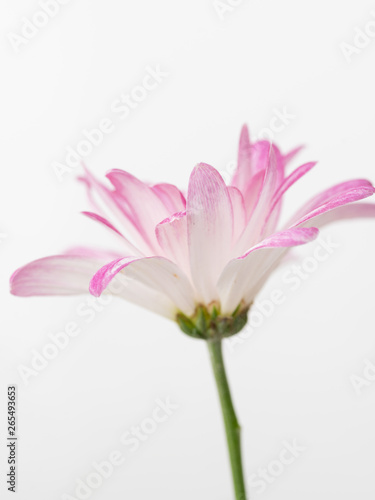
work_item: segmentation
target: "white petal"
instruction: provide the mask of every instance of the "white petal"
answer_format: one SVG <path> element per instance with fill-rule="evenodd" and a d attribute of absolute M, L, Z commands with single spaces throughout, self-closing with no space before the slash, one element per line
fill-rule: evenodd
<path fill-rule="evenodd" d="M 232 234 L 233 243 L 235 243 L 244 230 L 246 223 L 246 213 L 244 200 L 242 194 L 240 190 L 233 186 L 229 186 L 228 191 L 230 198 L 232 206 L 233 220 L 232 224 L 233 230 L 233 236 Z"/>
<path fill-rule="evenodd" d="M 180 311 L 189 316 L 193 314 L 195 308 L 194 293 L 191 285 L 188 279 L 181 269 L 174 263 L 162 257 L 150 257 L 141 259 L 123 258 L 117 259 L 102 267 L 95 275 L 92 279 L 90 285 L 90 292 L 95 296 L 99 296 L 104 291 L 115 276 L 119 273 L 144 285 L 166 295 L 176 306 Z"/>
<path fill-rule="evenodd" d="M 200 300 L 209 303 L 219 297 L 215 285 L 223 267 L 229 259 L 232 242 L 232 207 L 227 187 L 219 173 L 212 167 L 202 163 L 195 167 L 190 177 L 187 200 L 187 220 L 191 275 Z"/>
<path fill-rule="evenodd" d="M 186 212 L 179 212 L 158 224 L 155 229 L 157 239 L 165 257 L 174 262 L 182 269 L 187 276 L 190 276 L 189 254 L 188 250 L 187 233 L 187 221 Z"/>
<path fill-rule="evenodd" d="M 317 237 L 319 231 L 315 228 L 296 228 L 275 234 L 253 247 L 242 256 L 229 262 L 222 273 L 218 282 L 218 290 L 220 295 L 221 309 L 223 314 L 231 314 L 243 299 L 246 305 L 250 304 L 259 288 L 259 284 L 264 282 L 266 277 L 270 274 L 287 250 L 290 247 L 303 244 L 313 240 Z"/>

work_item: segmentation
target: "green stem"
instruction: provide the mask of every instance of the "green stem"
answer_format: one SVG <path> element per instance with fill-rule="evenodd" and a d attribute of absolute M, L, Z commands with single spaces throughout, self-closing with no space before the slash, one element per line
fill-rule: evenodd
<path fill-rule="evenodd" d="M 211 361 L 219 395 L 223 416 L 231 466 L 236 500 L 247 500 L 243 474 L 241 452 L 240 431 L 241 429 L 236 416 L 232 401 L 229 387 L 224 365 L 221 340 L 208 340 L 207 344 L 209 349 Z"/>

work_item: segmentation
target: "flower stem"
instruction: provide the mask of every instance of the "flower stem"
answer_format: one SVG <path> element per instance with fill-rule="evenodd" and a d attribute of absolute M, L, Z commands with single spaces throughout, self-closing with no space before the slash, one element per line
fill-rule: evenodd
<path fill-rule="evenodd" d="M 212 339 L 207 342 L 214 374 L 218 390 L 223 416 L 231 466 L 236 500 L 247 500 L 243 474 L 241 452 L 240 431 L 241 429 L 236 416 L 231 397 L 230 390 L 225 370 L 222 352 L 222 344 L 221 340 Z"/>

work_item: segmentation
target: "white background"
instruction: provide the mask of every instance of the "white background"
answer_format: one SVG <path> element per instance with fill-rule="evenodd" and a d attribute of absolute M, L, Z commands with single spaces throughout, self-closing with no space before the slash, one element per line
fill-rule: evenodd
<path fill-rule="evenodd" d="M 14 498 L 5 489 L 6 384 L 18 383 L 19 500 L 61 500 L 64 494 L 75 496 L 76 481 L 93 472 L 93 462 L 105 461 L 113 450 L 120 450 L 126 459 L 89 499 L 232 499 L 232 490 L 221 418 L 205 345 L 183 335 L 173 323 L 120 300 L 111 302 L 88 323 L 75 310 L 87 297 L 22 299 L 8 295 L 8 278 L 15 269 L 33 259 L 59 252 L 67 247 L 92 242 L 110 248 L 107 233 L 78 213 L 89 208 L 83 187 L 76 182 L 79 167 L 58 181 L 51 163 L 64 160 L 66 146 L 75 147 L 82 138 L 82 130 L 96 128 L 102 118 L 111 118 L 115 129 L 84 159 L 95 174 L 102 175 L 111 168 L 123 168 L 145 180 L 173 182 L 185 188 L 193 165 L 202 160 L 224 172 L 235 158 L 240 127 L 247 121 L 254 137 L 271 122 L 276 110 L 285 110 L 294 117 L 273 138 L 284 152 L 302 143 L 307 145 L 297 161 L 320 160 L 317 168 L 289 192 L 286 209 L 289 213 L 312 194 L 339 181 L 361 176 L 375 181 L 374 145 L 375 129 L 375 37 L 370 38 L 347 59 L 342 52 L 342 43 L 354 44 L 355 29 L 375 20 L 375 3 L 363 1 L 244 0 L 220 17 L 211 0 L 122 2 L 91 0 L 72 0 L 16 53 L 7 34 L 21 34 L 24 17 L 31 19 L 40 8 L 36 0 L 2 0 L 0 13 L 1 49 L 1 179 L 0 183 L 1 349 L 1 498 Z M 278 458 L 286 439 L 306 448 L 260 495 L 259 488 L 250 488 L 251 498 L 287 500 L 374 499 L 375 382 L 369 381 L 357 394 L 352 383 L 353 374 L 362 376 L 366 358 L 375 362 L 374 284 L 375 220 L 343 222 L 322 231 L 323 239 L 334 241 L 337 247 L 294 291 L 282 279 L 292 265 L 290 261 L 277 271 L 259 296 L 266 299 L 274 289 L 283 289 L 286 299 L 249 339 L 225 352 L 236 405 L 242 425 L 246 477 Z M 33 348 L 41 352 L 50 337 L 74 320 L 82 332 L 26 385 L 19 376 L 19 365 L 30 366 Z M 157 400 L 168 397 L 180 407 L 133 453 L 119 441 L 122 434 L 151 416 Z M 147 66 L 158 66 L 168 75 L 124 120 L 110 109 L 113 102 L 142 82 Z M 312 256 L 318 242 L 294 252 L 297 264 Z"/>

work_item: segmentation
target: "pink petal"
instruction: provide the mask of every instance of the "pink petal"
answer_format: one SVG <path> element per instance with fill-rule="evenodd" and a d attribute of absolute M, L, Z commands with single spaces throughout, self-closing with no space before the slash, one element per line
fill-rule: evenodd
<path fill-rule="evenodd" d="M 215 284 L 221 271 L 229 257 L 232 244 L 232 207 L 230 197 L 224 181 L 217 170 L 207 164 L 201 163 L 195 167 L 190 177 L 187 200 L 187 220 L 191 275 L 200 300 L 208 303 L 217 298 Z"/>
<path fill-rule="evenodd" d="M 284 160 L 284 165 L 286 166 L 296 155 L 305 147 L 303 146 L 298 146 L 291 151 L 285 155 L 283 156 Z"/>
<path fill-rule="evenodd" d="M 101 216 L 92 212 L 84 211 L 80 212 L 89 218 L 98 222 L 104 225 L 116 233 L 120 236 L 123 237 L 123 236 L 108 220 Z"/>
<path fill-rule="evenodd" d="M 266 171 L 269 165 L 269 161 L 271 149 L 272 149 L 275 156 L 275 167 L 277 167 L 277 161 L 279 157 L 277 148 L 268 141 L 264 140 L 260 140 L 253 144 L 251 152 L 252 154 L 252 161 L 253 175 L 260 171 Z"/>
<path fill-rule="evenodd" d="M 114 186 L 117 192 L 126 200 L 131 211 L 132 217 L 140 234 L 143 236 L 144 241 L 148 243 L 154 254 L 159 254 L 159 249 L 154 231 L 156 225 L 170 215 L 170 214 L 156 193 L 148 186 L 129 173 L 121 170 L 112 170 L 106 175 Z"/>
<path fill-rule="evenodd" d="M 278 186 L 279 179 L 278 168 L 275 151 L 273 147 L 270 147 L 267 167 L 258 201 L 254 209 L 249 222 L 240 239 L 236 248 L 237 255 L 241 253 L 247 248 L 255 243 L 259 238 L 266 214 L 267 208 L 269 205 L 273 195 Z"/>
<path fill-rule="evenodd" d="M 292 220 L 291 227 L 297 226 L 305 223 L 309 220 L 324 213 L 346 204 L 361 200 L 374 194 L 375 190 L 373 186 L 366 180 L 356 180 L 341 184 L 340 184 L 322 193 L 306 204 L 304 208 L 300 210 L 296 216 Z M 313 207 L 309 212 L 303 213 L 306 207 L 308 208 Z M 302 212 L 303 216 L 299 216 Z"/>
<path fill-rule="evenodd" d="M 89 197 L 96 211 L 106 218 L 116 221 L 116 226 L 120 228 L 120 232 L 125 235 L 130 237 L 136 246 L 144 254 L 151 254 L 152 250 L 147 240 L 145 241 L 142 234 L 140 234 L 130 208 L 126 200 L 118 193 L 109 189 L 95 178 L 85 166 L 85 177 L 82 179 L 88 187 L 88 191 Z M 137 256 L 139 252 L 137 249 Z"/>
<path fill-rule="evenodd" d="M 130 255 L 144 256 L 127 238 L 126 238 L 105 218 L 97 214 L 91 212 L 83 211 L 82 214 L 99 223 L 103 225 L 121 237 L 123 243 L 124 249 Z"/>
<path fill-rule="evenodd" d="M 243 195 L 245 207 L 246 216 L 247 222 L 250 218 L 259 200 L 264 180 L 265 175 L 265 171 L 259 171 L 251 178 L 251 182 L 248 183 L 247 188 L 243 191 Z"/>
<path fill-rule="evenodd" d="M 70 295 L 80 294 L 89 292 L 89 284 L 92 276 L 103 263 L 101 259 L 67 255 L 59 255 L 42 258 L 32 262 L 16 270 L 11 277 L 10 282 L 10 290 L 12 294 L 20 296 Z"/>
<path fill-rule="evenodd" d="M 371 184 L 367 180 L 363 179 L 352 180 L 343 182 L 335 185 L 318 193 L 318 194 L 309 199 L 295 214 L 292 219 L 297 220 L 306 214 L 328 201 L 333 197 L 345 192 L 349 189 L 362 186 L 363 184 L 367 185 Z"/>
<path fill-rule="evenodd" d="M 253 247 L 240 257 L 232 260 L 227 264 L 220 277 L 217 286 L 219 293 L 221 304 L 221 310 L 223 314 L 230 314 L 235 310 L 242 300 L 248 305 L 251 303 L 259 289 L 260 285 L 264 283 L 267 278 L 279 262 L 289 247 L 300 245 L 311 241 L 317 237 L 318 233 L 318 228 L 294 228 L 274 234 Z"/>
<path fill-rule="evenodd" d="M 177 265 L 167 259 L 160 257 L 149 257 L 141 259 L 123 258 L 117 259 L 102 267 L 93 277 L 90 284 L 90 293 L 96 296 L 100 296 L 115 276 L 120 272 L 125 276 L 139 283 L 165 295 L 173 302 L 180 311 L 189 316 L 193 313 L 195 308 L 194 293 L 190 283 L 188 279 Z"/>
<path fill-rule="evenodd" d="M 271 200 L 267 215 L 266 215 L 262 231 L 262 235 L 269 234 L 274 228 L 276 221 L 270 221 L 272 215 L 276 210 L 281 201 L 284 194 L 292 185 L 315 166 L 317 162 L 310 162 L 301 166 L 296 169 L 284 180 L 276 191 Z"/>
<path fill-rule="evenodd" d="M 187 233 L 187 221 L 186 212 L 178 212 L 158 224 L 155 229 L 157 239 L 160 246 L 164 253 L 165 257 L 174 262 L 182 269 L 187 276 L 190 276 L 189 254 L 188 250 Z"/>
<path fill-rule="evenodd" d="M 185 211 L 186 207 L 186 201 L 183 195 L 179 189 L 175 186 L 171 184 L 165 183 L 153 185 L 152 189 L 163 203 L 167 210 L 169 214 L 172 214 Z"/>
<path fill-rule="evenodd" d="M 344 205 L 329 211 L 317 216 L 303 225 L 308 227 L 312 224 L 317 227 L 320 228 L 332 222 L 337 222 L 341 220 L 347 219 L 358 218 L 375 218 L 375 204 L 371 203 L 353 203 L 355 204 Z"/>
<path fill-rule="evenodd" d="M 245 190 L 252 175 L 251 164 L 251 146 L 248 128 L 247 125 L 243 125 L 240 136 L 239 144 L 237 168 L 233 176 L 232 185 L 236 187 L 241 191 Z"/>
<path fill-rule="evenodd" d="M 105 259 L 114 258 L 116 254 L 97 250 L 79 247 L 70 250 L 68 254 L 43 258 L 30 263 L 18 269 L 12 276 L 10 281 L 11 293 L 20 296 L 72 295 L 88 294 L 90 281 L 96 272 L 104 264 Z M 111 284 L 111 293 L 137 305 L 143 307 L 168 318 L 174 319 L 178 311 L 173 301 L 165 295 L 134 280 L 116 279 Z"/>
<path fill-rule="evenodd" d="M 232 206 L 233 220 L 232 224 L 233 226 L 233 237 L 232 235 L 233 242 L 236 242 L 239 237 L 242 233 L 245 227 L 247 219 L 246 216 L 246 212 L 244 200 L 240 190 L 233 186 L 229 186 L 228 191 Z"/>
<path fill-rule="evenodd" d="M 244 125 L 241 131 L 239 145 L 237 169 L 234 174 L 231 184 L 239 189 L 242 193 L 246 192 L 253 181 L 253 178 L 257 173 L 266 171 L 269 159 L 269 154 L 271 143 L 266 140 L 261 140 L 254 143 L 250 142 L 249 132 L 247 126 Z M 276 158 L 277 166 L 282 178 L 285 165 L 287 160 L 287 156 L 283 156 L 280 152 L 276 145 L 272 145 Z"/>

